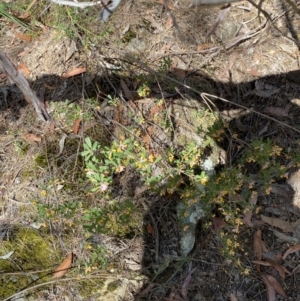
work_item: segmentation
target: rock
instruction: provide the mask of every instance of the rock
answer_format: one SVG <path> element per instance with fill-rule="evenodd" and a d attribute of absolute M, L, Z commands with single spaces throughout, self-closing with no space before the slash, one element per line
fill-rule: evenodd
<path fill-rule="evenodd" d="M 195 230 L 198 222 L 201 218 L 205 216 L 204 212 L 199 202 L 190 206 L 181 201 L 177 206 L 177 213 L 179 221 L 179 225 L 181 225 L 181 232 L 180 247 L 182 255 L 187 256 L 194 246 L 195 242 Z M 200 202 L 200 197 L 199 200 Z"/>
<path fill-rule="evenodd" d="M 288 184 L 293 188 L 294 192 L 293 200 L 293 204 L 296 208 L 300 209 L 300 170 L 299 170 L 295 172 L 294 172 L 287 181 Z"/>
<path fill-rule="evenodd" d="M 197 115 L 201 111 L 201 107 L 197 107 L 197 103 L 184 103 L 181 99 L 173 104 L 172 110 L 175 122 L 177 126 L 175 127 L 174 144 L 184 148 L 191 143 L 195 143 L 200 148 L 204 148 L 203 145 L 207 145 L 208 139 L 205 134 L 209 126 L 214 123 L 214 119 L 210 116 L 203 115 L 200 119 Z M 197 189 L 199 190 L 198 197 L 195 197 L 195 192 L 190 200 L 181 201 L 177 206 L 177 216 L 179 221 L 179 225 L 181 229 L 180 245 L 181 253 L 185 256 L 193 249 L 195 242 L 195 230 L 198 222 L 205 214 L 203 207 L 203 203 L 200 196 L 205 190 L 204 186 L 199 183 Z M 221 163 L 225 163 L 226 153 L 211 139 L 209 140 L 210 150 L 203 159 L 201 164 L 201 168 L 206 174 L 209 177 L 215 174 L 215 167 Z M 190 129 L 196 129 L 201 128 L 202 132 L 198 133 L 194 130 Z M 195 111 L 191 109 L 187 112 L 186 105 L 190 108 L 196 108 Z M 187 124 L 190 126 L 185 126 Z"/>
<path fill-rule="evenodd" d="M 136 277 L 136 279 L 129 279 L 118 277 L 114 279 L 107 279 L 104 283 L 103 287 L 99 290 L 98 295 L 99 296 L 96 300 L 116 301 L 121 300 L 131 301 L 135 300 L 134 294 L 141 290 L 146 281 L 146 277 Z"/>

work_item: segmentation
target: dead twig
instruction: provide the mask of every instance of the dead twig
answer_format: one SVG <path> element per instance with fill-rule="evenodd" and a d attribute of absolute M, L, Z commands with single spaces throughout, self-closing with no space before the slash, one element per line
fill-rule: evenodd
<path fill-rule="evenodd" d="M 53 120 L 52 119 L 50 115 L 49 115 L 44 106 L 39 99 L 34 91 L 31 89 L 27 80 L 22 73 L 17 70 L 8 57 L 4 52 L 0 51 L 0 64 L 1 64 L 4 71 L 12 82 L 15 83 L 22 92 L 27 102 L 33 105 L 36 111 L 39 118 L 44 122 Z"/>

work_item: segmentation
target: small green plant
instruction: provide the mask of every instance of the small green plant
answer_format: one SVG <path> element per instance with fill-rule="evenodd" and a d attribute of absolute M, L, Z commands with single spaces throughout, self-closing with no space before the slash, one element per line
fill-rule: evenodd
<path fill-rule="evenodd" d="M 108 102 L 108 104 L 115 107 L 117 106 L 120 100 L 118 97 L 113 97 L 110 95 L 107 96 Z"/>
<path fill-rule="evenodd" d="M 171 66 L 172 62 L 172 59 L 169 57 L 166 57 L 162 58 L 162 59 L 160 63 L 159 70 L 160 73 L 165 74 L 170 71 Z"/>
<path fill-rule="evenodd" d="M 90 273 L 97 269 L 106 269 L 107 265 L 108 265 L 107 254 L 107 250 L 101 245 L 96 245 L 86 244 L 86 249 L 89 250 L 89 255 L 88 260 L 84 260 L 82 263 L 85 273 Z"/>
<path fill-rule="evenodd" d="M 243 217 L 246 210 L 253 210 L 253 206 L 249 205 L 249 199 L 259 190 L 265 190 L 266 195 L 270 193 L 272 183 L 286 174 L 287 168 L 279 163 L 282 155 L 282 148 L 277 145 L 269 139 L 259 139 L 252 142 L 249 148 L 245 149 L 242 155 L 236 163 L 236 167 L 225 167 L 217 174 L 209 178 L 205 186 L 205 192 L 202 193 L 201 198 L 205 203 L 216 209 L 216 214 L 225 220 L 227 224 L 231 226 L 231 231 L 221 231 L 220 237 L 222 242 L 223 247 L 222 251 L 223 255 L 232 258 L 240 248 L 237 236 L 240 230 L 240 226 L 243 225 Z M 257 175 L 254 179 L 252 175 L 255 173 Z"/>
<path fill-rule="evenodd" d="M 70 222 L 74 223 L 74 218 L 75 216 L 79 211 L 82 207 L 82 203 L 80 203 L 77 201 L 73 201 L 71 202 L 65 202 L 62 204 L 55 207 L 40 203 L 37 203 L 37 208 L 38 216 L 41 221 L 43 220 L 50 219 L 55 219 L 59 218 L 60 220 L 62 219 L 66 219 L 66 220 L 70 219 Z"/>
<path fill-rule="evenodd" d="M 94 208 L 88 211 L 84 216 L 84 228 L 93 233 L 100 233 L 113 235 L 119 237 L 127 237 L 133 236 L 137 229 L 138 221 L 132 218 L 136 210 L 132 201 L 124 200 L 120 202 L 115 202 L 102 207 Z"/>
<path fill-rule="evenodd" d="M 147 153 L 146 149 L 138 142 L 134 140 L 134 136 L 127 139 L 123 139 L 118 143 L 114 140 L 110 146 L 101 146 L 99 142 L 92 142 L 88 136 L 84 143 L 84 150 L 81 154 L 84 158 L 86 165 L 86 173 L 94 187 L 91 191 L 99 191 L 104 192 L 108 191 L 109 187 L 112 183 L 113 175 L 122 172 L 128 166 L 137 168 L 147 183 L 147 178 L 151 176 L 151 164 L 156 164 L 160 159 L 160 157 L 154 159 L 153 155 Z"/>
<path fill-rule="evenodd" d="M 14 142 L 15 150 L 18 154 L 22 156 L 26 154 L 29 148 L 27 143 L 23 140 L 17 140 Z"/>
<path fill-rule="evenodd" d="M 149 97 L 149 96 L 151 92 L 151 88 L 150 90 L 149 83 L 146 81 L 142 83 L 137 90 L 138 96 L 141 97 L 146 98 L 144 97 Z"/>
<path fill-rule="evenodd" d="M 80 103 L 71 103 L 67 100 L 59 102 L 54 102 L 51 104 L 50 111 L 52 111 L 53 116 L 56 120 L 61 122 L 69 127 L 73 127 L 75 120 L 80 119 L 86 121 L 92 120 L 93 118 L 93 114 L 92 112 L 93 108 L 97 107 L 98 106 L 97 102 L 93 99 L 89 99 L 85 100 L 84 104 Z"/>

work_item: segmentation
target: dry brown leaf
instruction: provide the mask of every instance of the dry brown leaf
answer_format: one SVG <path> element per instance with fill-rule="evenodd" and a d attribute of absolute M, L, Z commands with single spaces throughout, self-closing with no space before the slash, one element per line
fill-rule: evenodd
<path fill-rule="evenodd" d="M 275 261 L 271 259 L 266 259 L 267 262 L 270 263 L 271 266 L 277 270 L 283 280 L 285 279 L 285 273 L 289 274 L 290 275 L 292 274 L 283 266 Z"/>
<path fill-rule="evenodd" d="M 76 119 L 74 123 L 73 130 L 74 134 L 76 134 L 77 136 L 81 122 L 81 119 Z"/>
<path fill-rule="evenodd" d="M 18 68 L 18 71 L 22 70 L 24 74 L 28 76 L 30 73 L 29 69 L 28 68 L 25 64 L 25 63 L 21 61 Z"/>
<path fill-rule="evenodd" d="M 154 106 L 150 109 L 150 111 L 149 116 L 151 117 L 155 115 L 157 113 L 158 113 L 164 109 L 164 106 L 162 105 L 156 105 Z"/>
<path fill-rule="evenodd" d="M 22 40 L 26 42 L 30 42 L 32 40 L 32 36 L 27 34 L 23 34 L 18 32 L 15 33 L 15 38 L 21 39 Z"/>
<path fill-rule="evenodd" d="M 264 112 L 272 115 L 278 117 L 288 117 L 289 115 L 289 110 L 286 109 L 288 108 L 284 108 L 271 106 L 266 108 L 265 107 Z"/>
<path fill-rule="evenodd" d="M 59 266 L 55 271 L 53 277 L 56 278 L 61 278 L 68 270 L 71 266 L 72 265 L 73 253 L 70 253 L 67 257 Z"/>
<path fill-rule="evenodd" d="M 53 133 L 55 128 L 55 125 L 52 121 L 49 126 L 50 132 Z"/>
<path fill-rule="evenodd" d="M 122 78 L 120 81 L 122 89 L 123 89 L 125 97 L 129 100 L 134 100 L 134 96 L 132 92 L 128 87 L 124 80 Z"/>
<path fill-rule="evenodd" d="M 252 261 L 253 263 L 265 266 L 270 266 L 272 265 L 268 262 L 259 260 L 256 260 Z"/>
<path fill-rule="evenodd" d="M 154 230 L 151 224 L 149 222 L 147 225 L 147 232 L 153 235 L 154 235 Z"/>
<path fill-rule="evenodd" d="M 213 226 L 215 231 L 219 231 L 223 228 L 227 226 L 226 222 L 221 218 L 217 217 L 213 217 L 212 220 Z"/>
<path fill-rule="evenodd" d="M 148 150 L 150 149 L 150 147 L 151 139 L 150 134 L 148 130 L 147 133 L 143 134 L 141 138 L 144 143 L 145 148 Z"/>
<path fill-rule="evenodd" d="M 257 230 L 254 235 L 254 246 L 255 258 L 260 261 L 262 258 L 262 245 L 261 234 L 261 230 Z M 255 270 L 259 272 L 260 272 L 260 265 L 258 264 L 255 265 Z"/>
<path fill-rule="evenodd" d="M 293 273 L 288 270 L 287 269 L 285 266 L 282 266 L 286 274 L 290 275 L 291 276 L 292 274 Z"/>
<path fill-rule="evenodd" d="M 262 76 L 260 75 L 262 74 L 258 71 L 254 69 L 248 69 L 247 72 L 248 72 L 252 75 L 258 77 Z"/>
<path fill-rule="evenodd" d="M 272 218 L 262 215 L 261 214 L 261 219 L 266 223 L 274 227 L 275 227 L 279 228 L 285 232 L 293 232 L 294 230 L 292 226 L 287 222 L 278 218 Z"/>
<path fill-rule="evenodd" d="M 32 133 L 28 133 L 24 135 L 25 139 L 29 141 L 40 142 L 41 142 L 41 137 L 38 136 Z"/>
<path fill-rule="evenodd" d="M 184 80 L 187 74 L 187 71 L 179 68 L 173 68 L 172 70 L 173 72 L 179 80 Z"/>
<path fill-rule="evenodd" d="M 63 78 L 69 78 L 76 75 L 81 74 L 86 72 L 86 68 L 82 67 L 77 67 L 79 68 L 75 68 L 67 72 L 63 75 Z"/>
<path fill-rule="evenodd" d="M 300 250 L 300 244 L 293 246 L 288 249 L 284 254 L 282 258 L 283 258 L 284 261 L 288 255 L 295 252 Z"/>
<path fill-rule="evenodd" d="M 207 43 L 200 45 L 197 46 L 197 51 L 200 51 L 208 49 L 211 47 L 212 47 L 212 45 Z"/>
<path fill-rule="evenodd" d="M 171 28 L 173 25 L 173 19 L 174 18 L 170 17 L 167 19 L 166 26 L 167 24 L 167 28 Z"/>
<path fill-rule="evenodd" d="M 25 20 L 28 19 L 26 20 L 30 19 L 30 15 L 31 16 L 29 13 L 25 12 L 23 13 L 22 13 L 17 17 L 23 20 Z"/>
<path fill-rule="evenodd" d="M 192 269 L 185 279 L 182 285 L 181 292 L 183 298 L 185 299 L 187 298 L 188 288 L 191 281 L 193 272 L 198 268 L 196 267 L 193 269 Z"/>
<path fill-rule="evenodd" d="M 275 301 L 275 291 L 274 287 L 270 284 L 267 278 L 267 276 L 262 274 L 263 275 L 260 275 L 267 288 L 268 300 L 269 301 Z"/>
<path fill-rule="evenodd" d="M 275 291 L 285 298 L 289 298 L 288 297 L 282 287 L 279 283 L 274 277 L 270 275 L 266 275 L 267 280 L 270 285 L 275 289 Z"/>

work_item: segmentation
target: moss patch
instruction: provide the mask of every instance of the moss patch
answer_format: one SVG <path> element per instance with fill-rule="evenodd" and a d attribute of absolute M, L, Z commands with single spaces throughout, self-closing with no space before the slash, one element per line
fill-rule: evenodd
<path fill-rule="evenodd" d="M 54 249 L 51 244 L 51 236 L 47 235 L 40 235 L 36 230 L 27 228 L 19 228 L 14 230 L 9 240 L 2 242 L 0 250 L 1 255 L 7 254 L 8 252 L 13 251 L 14 252 L 9 259 L 0 259 L 0 268 L 1 272 L 0 283 L 1 290 L 0 291 L 0 299 L 3 299 L 21 290 L 31 282 L 48 274 L 45 272 L 31 273 L 34 271 L 39 271 L 51 268 L 59 261 L 60 256 L 60 252 Z M 43 282 L 48 279 L 43 278 Z"/>

